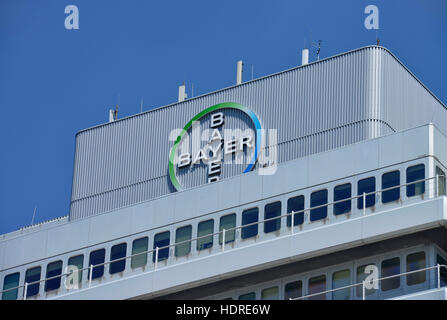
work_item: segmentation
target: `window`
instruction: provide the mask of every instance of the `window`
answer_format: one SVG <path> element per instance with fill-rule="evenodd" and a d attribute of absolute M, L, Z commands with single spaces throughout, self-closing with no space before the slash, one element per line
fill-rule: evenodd
<path fill-rule="evenodd" d="M 93 265 L 92 273 L 92 277 L 90 278 L 94 279 L 102 277 L 104 273 L 104 266 L 103 264 L 105 260 L 105 249 L 100 249 L 90 253 L 89 262 L 89 266 Z M 90 276 L 90 268 L 89 270 L 89 278 Z M 95 266 L 95 265 L 100 265 L 96 267 Z"/>
<path fill-rule="evenodd" d="M 255 292 L 249 292 L 251 293 L 244 294 L 239 296 L 238 300 L 254 300 L 256 299 L 256 295 Z"/>
<path fill-rule="evenodd" d="M 343 287 L 348 286 L 351 284 L 350 277 L 351 277 L 349 268 L 345 270 L 338 271 L 333 273 L 332 278 L 332 289 L 342 288 Z M 335 300 L 349 300 L 351 297 L 351 290 L 350 288 L 346 288 L 344 289 L 336 290 L 332 292 L 332 299 Z"/>
<path fill-rule="evenodd" d="M 215 220 L 211 219 L 209 220 L 203 221 L 198 224 L 198 230 L 197 237 L 200 239 L 197 239 L 197 249 L 198 251 L 213 247 L 213 239 L 214 225 L 214 221 Z M 203 237 L 204 238 L 199 238 L 199 237 Z M 208 235 L 210 236 L 205 236 Z"/>
<path fill-rule="evenodd" d="M 45 291 L 49 291 L 58 289 L 60 287 L 61 279 L 60 275 L 62 274 L 62 261 L 57 261 L 48 264 L 47 267 L 46 275 L 46 279 L 51 278 L 52 278 L 53 279 L 46 280 L 45 283 Z M 57 278 L 53 278 L 51 277 L 55 277 Z"/>
<path fill-rule="evenodd" d="M 265 220 L 280 216 L 281 214 L 281 203 L 282 202 L 279 201 L 272 203 L 266 205 L 264 209 L 264 218 Z M 267 221 L 264 222 L 264 233 L 267 233 L 276 231 L 280 229 L 281 222 L 281 218 L 271 220 Z"/>
<path fill-rule="evenodd" d="M 4 279 L 3 286 L 3 291 L 14 288 L 19 286 L 20 273 L 19 272 L 7 275 Z M 10 290 L 2 293 L 2 300 L 16 300 L 17 298 L 18 293 L 18 289 L 13 289 L 15 290 Z"/>
<path fill-rule="evenodd" d="M 351 197 L 351 186 L 350 182 L 345 184 L 339 185 L 334 188 L 334 202 L 349 198 Z M 351 210 L 351 200 L 347 200 L 334 204 L 334 215 L 338 215 L 350 212 Z"/>
<path fill-rule="evenodd" d="M 325 275 L 321 275 L 309 279 L 308 284 L 308 295 L 310 295 L 325 291 L 326 291 L 326 277 Z M 320 294 L 322 295 L 315 295 L 311 297 L 309 297 L 309 300 L 323 300 L 327 299 L 325 294 Z"/>
<path fill-rule="evenodd" d="M 415 271 L 417 270 L 426 268 L 426 263 L 425 252 L 418 252 L 411 254 L 407 255 L 407 267 L 406 271 L 408 272 Z M 409 286 L 425 282 L 426 278 L 426 271 L 422 271 L 420 272 L 409 274 L 407 276 L 407 285 Z"/>
<path fill-rule="evenodd" d="M 262 290 L 261 295 L 261 300 L 278 300 L 279 298 L 279 290 L 277 286 L 269 288 L 267 288 Z"/>
<path fill-rule="evenodd" d="M 400 185 L 400 172 L 401 171 L 397 170 L 395 171 L 389 172 L 382 175 L 382 189 L 385 189 Z M 386 203 L 394 201 L 399 199 L 400 197 L 400 189 L 399 187 L 397 188 L 393 188 L 389 190 L 385 191 L 382 192 L 382 203 Z"/>
<path fill-rule="evenodd" d="M 244 210 L 242 214 L 242 225 L 245 225 L 258 222 L 258 208 L 252 208 L 250 209 Z M 258 233 L 258 224 L 254 224 L 246 227 L 243 227 L 241 233 L 241 238 L 244 239 L 256 236 Z"/>
<path fill-rule="evenodd" d="M 447 268 L 445 267 L 441 267 L 440 270 L 440 283 L 441 287 L 446 286 L 447 286 Z M 438 253 L 437 257 L 437 261 L 436 263 L 440 265 L 447 265 L 447 260 L 446 260 L 441 256 Z"/>
<path fill-rule="evenodd" d="M 285 300 L 297 298 L 302 296 L 302 281 L 294 281 L 296 282 L 292 282 L 285 285 L 284 298 Z"/>
<path fill-rule="evenodd" d="M 438 175 L 438 195 L 446 195 L 446 177 L 444 171 L 443 171 L 438 167 L 436 167 L 436 175 Z"/>
<path fill-rule="evenodd" d="M 360 284 L 368 277 L 375 271 L 370 269 L 369 267 L 367 271 L 366 268 L 370 266 L 374 268 L 372 269 L 377 269 L 377 267 L 372 263 L 368 264 L 366 264 L 358 267 L 357 270 L 356 283 L 360 283 Z M 371 289 L 365 289 L 365 296 L 368 296 L 375 293 L 376 289 L 373 289 L 378 287 L 378 283 L 376 282 L 374 282 L 368 283 L 373 286 Z M 356 293 L 357 297 L 362 297 L 363 293 L 363 290 L 362 285 L 357 285 L 356 288 Z M 378 273 L 377 276 L 378 278 Z"/>
<path fill-rule="evenodd" d="M 371 207 L 375 205 L 375 194 L 369 194 L 367 193 L 375 192 L 376 188 L 375 177 L 370 177 L 358 181 L 358 188 L 357 196 L 362 196 L 364 192 L 366 194 L 365 201 L 366 208 Z M 363 209 L 363 198 L 364 197 L 359 197 L 357 201 L 358 203 L 357 205 L 358 209 Z"/>
<path fill-rule="evenodd" d="M 328 200 L 328 193 L 327 188 L 323 190 L 317 191 L 312 193 L 311 196 L 311 208 L 326 204 L 327 204 Z M 310 210 L 310 221 L 314 221 L 326 218 L 327 216 L 327 206 L 326 206 Z"/>
<path fill-rule="evenodd" d="M 127 249 L 127 243 L 123 243 L 112 246 L 110 256 L 110 261 L 116 261 L 110 263 L 110 268 L 109 270 L 110 274 L 113 274 L 121 272 L 125 270 L 126 258 L 125 260 Z"/>
<path fill-rule="evenodd" d="M 396 257 L 394 258 L 393 258 L 382 261 L 381 268 L 381 278 L 385 277 L 389 277 L 400 273 L 400 258 Z M 382 291 L 386 291 L 394 289 L 399 288 L 400 284 L 400 276 L 397 276 L 389 279 L 381 280 L 381 287 Z"/>
<path fill-rule="evenodd" d="M 154 251 L 158 246 L 158 248 L 163 248 L 158 250 L 158 261 L 161 261 L 169 258 L 169 247 L 167 247 L 170 243 L 170 232 L 168 231 L 164 231 L 166 232 L 159 233 L 154 236 L 154 242 L 153 247 Z M 153 252 L 153 262 L 155 262 L 156 256 L 156 251 Z"/>
<path fill-rule="evenodd" d="M 38 282 L 39 283 L 29 284 L 35 282 L 40 280 L 41 276 L 41 267 L 39 266 L 40 267 L 35 267 L 27 270 L 25 276 L 25 282 L 28 283 L 27 292 L 26 297 L 30 297 L 38 294 L 39 293 L 40 283 Z"/>
<path fill-rule="evenodd" d="M 68 266 L 73 266 L 77 268 L 78 270 L 78 283 L 80 284 L 82 281 L 82 271 L 83 267 L 84 257 L 83 255 L 79 255 L 71 257 L 70 257 L 68 261 Z"/>
<path fill-rule="evenodd" d="M 294 197 L 288 199 L 287 204 L 287 213 L 296 212 L 300 212 L 294 214 L 294 226 L 302 224 L 304 221 L 304 203 L 305 199 L 303 195 L 298 196 Z M 292 218 L 290 214 L 287 217 L 287 226 L 290 227 Z"/>
<path fill-rule="evenodd" d="M 147 262 L 148 241 L 148 237 L 145 237 L 134 240 L 132 244 L 132 253 L 131 264 L 131 268 L 137 268 L 146 266 Z"/>
<path fill-rule="evenodd" d="M 234 214 L 229 214 L 221 217 L 220 220 L 220 224 L 219 231 L 222 232 L 224 228 L 225 230 L 225 243 L 234 242 L 235 240 L 235 236 L 236 218 L 236 214 L 232 213 Z M 222 239 L 223 235 L 221 232 L 219 235 L 219 244 L 222 244 Z"/>
<path fill-rule="evenodd" d="M 413 166 L 407 168 L 406 171 L 406 182 L 409 183 L 416 181 L 425 179 L 425 166 L 424 164 L 421 164 Z M 420 181 L 422 182 L 417 182 L 413 184 L 407 185 L 406 192 L 407 197 L 410 197 L 422 194 L 425 192 L 425 181 Z"/>
<path fill-rule="evenodd" d="M 177 229 L 176 232 L 176 238 L 175 243 L 176 241 L 175 252 L 175 256 L 178 257 L 184 256 L 189 254 L 191 250 L 191 241 L 190 241 L 192 237 L 192 227 L 193 226 L 189 225 Z M 181 244 L 176 244 L 179 243 Z"/>

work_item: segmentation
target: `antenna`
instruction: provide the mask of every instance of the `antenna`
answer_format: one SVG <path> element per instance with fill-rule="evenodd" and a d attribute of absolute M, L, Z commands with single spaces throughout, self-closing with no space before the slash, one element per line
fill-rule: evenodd
<path fill-rule="evenodd" d="M 321 46 L 322 40 L 318 40 L 318 43 L 311 43 L 311 46 L 315 48 L 316 49 L 315 53 L 318 61 L 320 57 Z"/>
<path fill-rule="evenodd" d="M 253 80 L 254 76 L 254 64 L 252 64 L 251 69 L 251 80 Z"/>
<path fill-rule="evenodd" d="M 141 97 L 140 104 L 140 113 L 142 113 L 143 105 L 143 97 Z"/>
<path fill-rule="evenodd" d="M 37 206 L 35 206 L 32 219 L 31 225 L 35 224 L 34 223 L 35 216 L 36 212 Z"/>
<path fill-rule="evenodd" d="M 194 83 L 192 83 L 191 88 L 191 97 L 194 97 Z"/>

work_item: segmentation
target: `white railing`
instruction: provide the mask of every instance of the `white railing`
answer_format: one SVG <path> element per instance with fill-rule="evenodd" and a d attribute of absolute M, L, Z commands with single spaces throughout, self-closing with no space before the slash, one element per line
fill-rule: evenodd
<path fill-rule="evenodd" d="M 436 288 L 439 289 L 441 288 L 441 268 L 447 269 L 447 265 L 443 265 L 437 264 L 437 265 L 430 267 L 423 268 L 407 272 L 397 274 L 390 276 L 374 279 L 368 281 L 371 286 L 376 288 L 367 288 L 366 285 L 367 281 L 364 280 L 361 282 L 333 289 L 322 291 L 307 295 L 294 298 L 290 298 L 289 300 L 301 300 L 308 299 L 313 297 L 322 296 L 325 298 L 328 293 L 333 293 L 335 292 L 358 287 L 362 286 L 362 300 L 366 300 L 366 290 L 377 290 L 380 288 L 374 283 L 376 282 L 380 283 L 380 281 L 387 280 L 394 278 L 422 272 L 430 270 L 437 269 L 437 284 Z M 355 296 L 355 292 L 353 296 L 350 290 L 349 296 L 350 298 Z"/>
<path fill-rule="evenodd" d="M 369 195 L 378 195 L 384 192 L 397 189 L 401 190 L 401 188 L 411 185 L 415 185 L 424 182 L 424 193 L 426 193 L 425 186 L 425 182 L 435 180 L 435 190 L 433 198 L 438 197 L 438 193 L 439 189 L 438 184 L 441 177 L 445 178 L 445 176 L 435 175 L 437 176 L 418 180 L 367 193 L 312 207 L 306 208 L 302 210 L 281 215 L 228 229 L 223 229 L 222 231 L 206 234 L 206 235 L 175 243 L 127 256 L 82 268 L 77 271 L 82 275 L 84 270 L 89 270 L 89 275 L 87 281 L 89 289 L 92 284 L 94 270 L 110 264 L 123 261 L 134 258 L 138 256 L 146 255 L 145 267 L 147 263 L 147 256 L 150 254 L 156 255 L 153 259 L 153 269 L 145 272 L 153 272 L 157 270 L 159 261 L 167 260 L 170 255 L 168 251 L 168 258 L 160 258 L 160 251 L 165 250 L 169 250 L 178 246 L 185 244 L 189 244 L 189 251 L 185 256 L 190 254 L 193 242 L 197 242 L 202 239 L 211 238 L 214 244 L 214 237 L 218 235 L 218 242 L 221 246 L 221 252 L 225 251 L 226 243 L 237 242 L 236 232 L 240 229 L 242 229 L 272 221 L 278 221 L 283 218 L 291 216 L 290 231 L 283 236 L 289 236 L 293 235 L 296 228 L 294 219 L 296 214 L 303 214 L 303 222 L 313 223 L 325 219 L 321 219 L 314 221 L 310 221 L 311 212 L 318 209 L 336 205 L 337 204 L 351 201 L 351 212 L 352 210 L 352 200 L 363 198 L 363 204 L 362 213 L 366 216 L 366 200 Z M 40 289 L 40 283 L 57 278 L 67 277 L 73 273 L 72 271 L 51 277 L 28 283 L 1 291 L 0 294 L 19 289 L 24 287 L 23 299 L 27 298 L 26 294 L 30 286 L 38 284 Z M 232 240 L 226 241 L 227 237 L 230 232 L 234 232 Z M 222 241 L 219 240 L 221 234 L 222 236 Z M 259 230 L 259 226 L 256 233 L 257 236 Z M 69 289 L 70 292 L 77 289 Z M 400 195 L 398 199 L 403 199 Z M 376 198 L 373 203 L 376 204 Z M 328 216 L 328 210 L 325 215 Z M 104 273 L 104 267 L 101 277 Z M 249 236 L 247 239 L 253 238 Z M 318 293 L 317 296 L 323 293 Z"/>

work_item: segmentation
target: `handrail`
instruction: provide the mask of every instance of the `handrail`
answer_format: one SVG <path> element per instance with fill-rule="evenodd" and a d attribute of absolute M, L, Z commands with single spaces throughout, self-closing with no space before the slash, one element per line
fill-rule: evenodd
<path fill-rule="evenodd" d="M 379 282 L 383 280 L 391 279 L 392 278 L 405 276 L 409 274 L 417 273 L 430 270 L 435 269 L 445 268 L 447 269 L 447 265 L 443 265 L 437 264 L 437 265 L 407 272 L 405 272 L 390 276 L 374 279 L 370 280 L 373 282 Z M 338 288 L 332 289 L 311 294 L 295 298 L 291 298 L 288 300 L 301 300 L 309 298 L 309 297 L 325 295 L 329 293 L 350 288 L 361 286 L 364 287 L 365 283 L 365 281 L 364 281 L 350 285 Z M 439 271 L 437 277 L 438 283 L 437 288 L 440 288 L 440 282 Z M 363 300 L 365 300 L 365 298 L 363 295 Z M 378 289 L 373 289 L 376 290 Z"/>
<path fill-rule="evenodd" d="M 79 269 L 76 271 L 82 273 L 83 271 L 102 267 L 113 263 L 118 262 L 142 255 L 147 255 L 151 253 L 158 252 L 165 249 L 169 249 L 183 244 L 192 243 L 201 239 L 213 237 L 211 238 L 214 243 L 214 236 L 222 234 L 223 242 L 220 244 L 224 250 L 225 244 L 224 240 L 226 236 L 222 233 L 228 234 L 228 232 L 236 232 L 240 229 L 247 228 L 251 226 L 258 225 L 271 221 L 278 220 L 291 216 L 292 218 L 290 228 L 293 234 L 294 227 L 293 219 L 296 214 L 304 213 L 304 219 L 307 215 L 306 212 L 325 207 L 333 206 L 339 203 L 342 203 L 362 198 L 365 200 L 367 196 L 382 193 L 391 190 L 400 189 L 400 188 L 435 179 L 438 182 L 440 177 L 447 177 L 443 175 L 435 175 L 435 176 L 406 183 L 379 190 L 374 191 L 355 196 L 308 208 L 298 211 L 294 211 L 281 215 L 247 224 L 242 225 L 216 232 L 211 233 L 198 237 L 174 243 L 161 247 L 157 247 L 153 249 L 108 261 Z M 67 272 L 55 276 L 28 283 L 1 291 L 0 294 L 17 289 L 57 278 L 61 278 L 72 274 L 72 272 Z M 154 263 L 155 269 L 156 271 L 157 263 L 160 260 L 158 256 Z M 438 198 L 438 183 L 435 185 L 437 193 L 433 196 Z M 365 205 L 363 208 L 358 210 L 366 210 Z M 230 242 L 233 242 L 237 238 L 235 233 L 235 239 Z M 308 221 L 309 223 L 313 223 L 315 221 Z M 319 221 L 327 218 L 316 220 Z M 320 296 L 321 293 L 315 294 Z"/>

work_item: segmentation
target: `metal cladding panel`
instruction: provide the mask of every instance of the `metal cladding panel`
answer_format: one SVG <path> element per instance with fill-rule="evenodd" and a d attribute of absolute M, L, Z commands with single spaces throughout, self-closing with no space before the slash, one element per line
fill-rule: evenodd
<path fill-rule="evenodd" d="M 236 102 L 248 107 L 258 116 L 264 129 L 278 129 L 277 151 L 279 163 L 339 147 L 430 122 L 435 123 L 443 132 L 447 132 L 446 109 L 390 52 L 381 47 L 366 47 L 316 62 L 191 99 L 79 132 L 76 137 L 76 149 L 70 215 L 70 219 L 79 219 L 175 192 L 174 188 L 169 180 L 168 165 L 169 152 L 173 144 L 169 139 L 170 130 L 184 127 L 195 115 L 210 106 L 224 102 Z M 177 174 L 185 188 L 205 183 L 206 166 L 202 165 L 193 172 Z M 229 110 L 225 112 L 226 125 L 243 129 L 254 129 L 243 114 Z M 222 179 L 242 173 L 241 166 L 228 166 L 222 173 Z M 203 129 L 209 127 L 206 121 L 200 124 Z"/>

